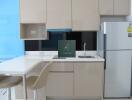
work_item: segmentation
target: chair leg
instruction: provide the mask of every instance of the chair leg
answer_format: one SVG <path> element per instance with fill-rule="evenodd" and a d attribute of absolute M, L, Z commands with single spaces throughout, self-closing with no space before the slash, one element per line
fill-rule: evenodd
<path fill-rule="evenodd" d="M 34 96 L 33 100 L 37 100 L 37 91 L 35 89 L 33 92 Z"/>
<path fill-rule="evenodd" d="M 8 100 L 11 100 L 11 88 L 8 88 Z"/>

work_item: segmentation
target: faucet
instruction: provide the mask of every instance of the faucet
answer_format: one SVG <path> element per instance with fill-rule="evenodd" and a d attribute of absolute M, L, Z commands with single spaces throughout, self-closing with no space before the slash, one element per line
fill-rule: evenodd
<path fill-rule="evenodd" d="M 86 56 L 86 42 L 84 42 L 83 46 L 84 52 L 84 56 Z"/>

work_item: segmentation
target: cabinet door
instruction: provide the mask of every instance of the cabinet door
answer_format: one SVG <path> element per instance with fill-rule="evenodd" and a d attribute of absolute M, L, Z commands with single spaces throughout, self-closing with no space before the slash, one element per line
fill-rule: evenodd
<path fill-rule="evenodd" d="M 98 0 L 72 0 L 72 26 L 73 30 L 78 31 L 83 30 L 81 31 L 90 30 L 88 31 L 93 30 L 91 31 L 95 30 L 98 30 L 99 28 L 99 24 L 100 20 L 99 22 L 100 16 L 99 18 L 98 4 Z"/>
<path fill-rule="evenodd" d="M 60 62 L 55 62 L 54 64 L 50 66 L 49 71 L 52 72 L 73 72 L 74 68 L 73 67 L 73 63 L 69 63 L 68 61 L 68 63 Z"/>
<path fill-rule="evenodd" d="M 46 21 L 46 0 L 20 0 L 20 16 L 21 20 L 20 18 L 21 23 L 45 23 Z"/>
<path fill-rule="evenodd" d="M 103 73 L 104 66 L 103 68 L 103 63 L 100 63 L 94 62 L 92 63 L 75 63 L 74 66 L 74 74 L 75 72 L 74 79 L 75 77 L 74 82 L 74 90 L 75 96 L 78 96 L 83 97 L 81 96 L 90 97 L 102 97 L 103 91 L 103 77 L 104 71 Z"/>
<path fill-rule="evenodd" d="M 49 29 L 64 28 L 71 28 L 71 0 L 47 0 L 47 28 Z"/>
<path fill-rule="evenodd" d="M 47 84 L 46 88 L 47 96 L 56 96 L 54 97 L 58 96 L 60 97 L 63 96 L 73 96 L 73 73 L 65 73 L 53 72 L 49 72 Z"/>
<path fill-rule="evenodd" d="M 129 5 L 130 1 L 129 3 L 130 0 L 114 0 L 114 15 L 128 15 L 129 13 Z"/>
<path fill-rule="evenodd" d="M 113 7 L 114 9 L 114 3 L 113 5 L 114 1 L 115 0 L 99 0 L 99 3 L 100 15 L 113 15 L 113 9 L 114 11 Z M 126 0 L 124 0 L 124 1 L 125 1 Z"/>

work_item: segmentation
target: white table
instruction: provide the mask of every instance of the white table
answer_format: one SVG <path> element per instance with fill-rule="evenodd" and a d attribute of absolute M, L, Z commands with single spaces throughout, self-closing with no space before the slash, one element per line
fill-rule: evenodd
<path fill-rule="evenodd" d="M 34 65 L 36 65 L 42 61 L 41 59 L 31 59 L 30 57 L 30 59 L 24 56 L 20 57 L 18 57 L 11 60 L 6 61 L 2 63 L 0 63 L 0 74 L 3 75 L 18 76 L 22 76 L 23 78 L 23 83 L 24 95 L 24 99 L 27 100 L 27 94 L 26 79 L 26 74 L 36 66 Z"/>

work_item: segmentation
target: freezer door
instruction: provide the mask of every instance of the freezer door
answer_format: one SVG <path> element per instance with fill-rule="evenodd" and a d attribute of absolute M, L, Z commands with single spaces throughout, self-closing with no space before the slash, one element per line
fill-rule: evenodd
<path fill-rule="evenodd" d="M 127 22 L 108 22 L 104 24 L 104 31 L 106 34 L 106 49 L 109 50 L 115 50 L 128 49 L 132 49 L 132 38 L 127 36 L 129 35 L 128 34 L 127 29 L 129 25 L 129 23 Z"/>
<path fill-rule="evenodd" d="M 105 79 L 105 86 L 104 97 L 130 97 L 131 85 L 131 51 L 109 51 L 107 52 L 106 53 L 106 62 Z"/>

